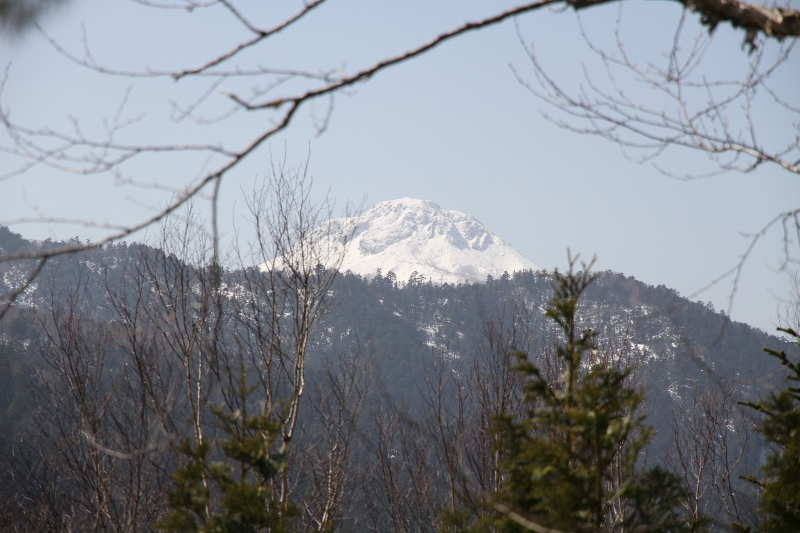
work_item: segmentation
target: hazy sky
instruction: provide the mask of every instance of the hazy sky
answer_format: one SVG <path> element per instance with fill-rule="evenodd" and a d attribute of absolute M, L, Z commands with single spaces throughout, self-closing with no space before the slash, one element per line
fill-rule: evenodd
<path fill-rule="evenodd" d="M 401 197 L 422 198 L 474 216 L 538 265 L 546 269 L 566 264 L 566 249 L 598 257 L 597 269 L 618 271 L 654 285 L 664 284 L 689 296 L 735 265 L 750 242 L 744 234 L 754 234 L 781 211 L 796 208 L 800 199 L 800 177 L 768 166 L 746 175 L 732 173 L 687 182 L 664 176 L 653 164 L 632 162 L 610 141 L 561 129 L 541 116 L 555 111 L 520 85 L 509 64 L 526 80 L 536 81 L 520 37 L 533 44 L 547 71 L 570 91 L 585 83 L 583 69 L 602 80 L 601 66 L 581 35 L 575 13 L 543 10 L 449 42 L 419 58 L 379 74 L 336 97 L 328 130 L 317 137 L 313 119 L 326 115 L 327 100 L 301 108 L 288 129 L 250 156 L 224 180 L 220 208 L 223 232 L 230 236 L 237 226 L 244 240 L 249 237 L 242 196 L 275 158 L 300 166 L 310 153 L 309 169 L 319 196 L 328 191 L 342 205 L 367 197 L 366 205 Z M 210 79 L 140 79 L 104 76 L 68 62 L 35 29 L 15 39 L 0 38 L 0 64 L 11 64 L 0 104 L 16 122 L 32 128 L 72 129 L 76 121 L 86 137 L 100 137 L 130 88 L 122 120 L 142 117 L 115 138 L 121 142 L 146 144 L 208 142 L 239 148 L 268 122 L 268 116 L 240 114 L 214 125 L 170 121 L 170 101 L 188 106 L 207 90 Z M 458 24 L 515 5 L 504 1 L 333 0 L 317 9 L 302 23 L 230 65 L 317 70 L 336 68 L 349 72 L 414 46 Z M 82 54 L 82 23 L 94 58 L 103 65 L 123 69 L 171 69 L 195 66 L 249 36 L 223 9 L 182 11 L 148 8 L 126 0 L 74 0 L 41 20 L 43 29 L 72 53 Z M 0 223 L 41 216 L 119 223 L 133 223 L 169 200 L 169 191 L 125 185 L 110 175 L 76 176 L 38 166 L 25 174 L 0 181 Z M 677 2 L 637 2 L 588 9 L 579 18 L 594 43 L 612 47 L 618 16 L 622 21 L 620 37 L 636 61 L 664 62 L 682 11 Z M 761 241 L 745 267 L 732 317 L 771 331 L 779 310 L 790 294 L 792 273 L 776 273 L 783 257 L 782 232 L 776 227 Z M 183 187 L 203 171 L 204 155 L 135 158 L 124 168 L 123 178 L 175 188 Z M 719 27 L 702 66 L 710 77 L 735 77 L 747 60 L 741 32 Z M 106 231 L 72 225 L 23 223 L 11 227 L 28 238 L 100 238 Z M 792 143 L 792 121 L 768 105 L 755 107 L 763 142 Z M 296 2 L 269 3 L 243 1 L 241 9 L 264 27 L 276 24 L 300 5 Z M 678 172 L 711 170 L 704 155 L 670 149 L 655 162 Z M 776 76 L 773 88 L 798 105 L 800 62 L 797 52 Z M 220 89 L 250 89 L 258 80 L 225 80 L 197 112 L 208 119 L 227 108 Z M 726 309 L 732 279 L 696 297 Z M 0 175 L 15 167 L 21 160 L 0 152 Z M 625 84 L 625 93 L 648 100 L 646 87 Z M 691 37 L 700 31 L 691 15 L 686 30 Z M 278 95 L 297 85 L 276 88 Z"/>

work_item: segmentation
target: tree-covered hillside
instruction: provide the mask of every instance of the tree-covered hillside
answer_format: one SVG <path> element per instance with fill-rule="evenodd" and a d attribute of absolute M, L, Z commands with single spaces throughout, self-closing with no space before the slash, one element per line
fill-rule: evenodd
<path fill-rule="evenodd" d="M 490 322 L 510 324 L 522 315 L 538 349 L 552 343 L 554 331 L 543 316 L 544 305 L 550 296 L 551 282 L 545 271 L 518 272 L 477 284 L 439 284 L 413 277 L 399 281 L 393 273 L 378 272 L 368 279 L 348 272 L 337 277 L 333 288 L 335 298 L 325 314 L 314 342 L 314 353 L 332 353 L 358 342 L 375 361 L 387 392 L 414 404 L 426 359 L 435 353 L 452 360 L 468 361 L 485 342 Z M 761 354 L 764 348 L 783 349 L 787 344 L 775 336 L 733 321 L 705 304 L 689 301 L 665 286 L 654 287 L 622 274 L 606 271 L 587 290 L 580 320 L 597 328 L 602 343 L 622 352 L 633 351 L 641 357 L 650 398 L 655 405 L 664 406 L 669 391 L 676 394 L 689 383 L 703 382 L 710 370 L 717 379 L 736 379 L 754 398 L 770 387 L 765 380 L 777 367 Z M 113 313 L 106 298 L 107 292 L 121 286 L 142 257 L 157 254 L 157 249 L 137 244 L 121 243 L 51 261 L 31 289 L 20 297 L 17 312 L 2 323 L 5 366 L 22 357 L 30 365 L 43 341 L 38 322 L 45 318 L 51 298 L 80 286 L 84 287 L 81 305 L 99 318 L 111 319 Z M 0 247 L 9 254 L 58 244 L 30 242 L 0 226 Z M 22 272 L 21 263 L 0 265 L 6 290 Z M 226 272 L 225 281 L 233 286 L 241 282 L 239 271 Z M 8 383 L 4 394 L 8 397 L 16 386 Z M 665 413 L 652 413 L 660 420 Z"/>
<path fill-rule="evenodd" d="M 63 501 L 46 499 L 58 494 L 81 494 L 99 479 L 121 486 L 114 498 L 148 498 L 147 512 L 119 509 L 110 515 L 132 513 L 150 528 L 167 512 L 165 494 L 172 490 L 170 474 L 180 464 L 204 465 L 199 448 L 176 447 L 190 427 L 215 442 L 250 442 L 243 419 L 225 412 L 271 403 L 260 426 L 276 432 L 268 447 L 276 454 L 274 477 L 267 477 L 278 511 L 292 517 L 288 501 L 299 506 L 296 529 L 329 525 L 355 531 L 396 529 L 396 513 L 406 518 L 403 531 L 435 530 L 445 511 L 470 521 L 483 512 L 462 502 L 464 468 L 448 462 L 452 454 L 470 462 L 470 471 L 488 492 L 499 487 L 481 476 L 502 471 L 503 460 L 470 458 L 469 453 L 488 453 L 497 442 L 492 422 L 503 413 L 522 413 L 522 377 L 514 372 L 513 350 L 529 355 L 557 391 L 562 368 L 554 355 L 564 333 L 544 315 L 553 290 L 553 278 L 544 271 L 514 272 L 476 284 L 435 284 L 415 276 L 403 281 L 381 270 L 366 278 L 347 272 L 332 277 L 319 266 L 308 279 L 334 279 L 321 294 L 326 302 L 311 330 L 295 319 L 304 300 L 296 288 L 286 291 L 283 307 L 275 308 L 275 294 L 287 282 L 275 273 L 254 268 L 226 269 L 193 261 L 192 250 L 121 243 L 52 260 L 0 324 L 0 449 L 4 454 L 3 475 L 13 489 L 1 496 L 19 513 L 6 519 L 47 527 L 47 521 L 82 515 Z M 645 392 L 639 411 L 656 430 L 641 458 L 713 487 L 699 498 L 683 500 L 689 522 L 755 523 L 754 513 L 729 511 L 733 495 L 754 509 L 752 490 L 738 475 L 754 475 L 766 450 L 753 430 L 758 417 L 743 412 L 735 402 L 762 398 L 781 381 L 780 364 L 762 353 L 763 348 L 792 351 L 792 344 L 737 322 L 664 286 L 654 287 L 618 273 L 603 272 L 583 291 L 575 318 L 576 326 L 598 332 L 580 372 L 589 372 L 598 361 L 618 369 L 630 388 Z M 30 242 L 0 227 L 0 245 L 7 253 L 54 245 Z M 26 266 L 22 262 L 1 264 L 5 291 L 12 287 Z M 215 460 L 242 461 L 242 456 L 208 448 Z M 323 496 L 318 491 L 322 479 L 338 488 Z M 131 487 L 131 467 L 148 476 Z M 281 453 L 293 440 L 294 452 L 284 465 Z M 298 349 L 309 344 L 298 374 Z M 43 497 L 41 516 L 29 506 Z M 300 415 L 289 428 L 293 408 Z M 247 385 L 237 389 L 238 374 Z M 241 440 L 221 440 L 226 433 Z"/>

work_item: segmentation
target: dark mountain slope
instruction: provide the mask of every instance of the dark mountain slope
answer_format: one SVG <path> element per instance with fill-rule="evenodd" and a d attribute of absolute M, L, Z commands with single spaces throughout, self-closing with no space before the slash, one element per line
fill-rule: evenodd
<path fill-rule="evenodd" d="M 317 330 L 310 363 L 313 371 L 314 353 L 335 352 L 360 346 L 370 357 L 378 371 L 383 390 L 392 397 L 417 405 L 426 362 L 437 356 L 463 369 L 486 341 L 489 321 L 507 328 L 520 321 L 532 333 L 534 351 L 552 344 L 556 332 L 543 316 L 544 306 L 550 296 L 551 282 L 543 272 L 524 271 L 479 284 L 439 285 L 428 282 L 411 282 L 399 287 L 395 275 L 378 273 L 369 279 L 348 272 L 338 277 L 334 289 L 337 296 Z M 640 372 L 650 400 L 649 420 L 661 428 L 668 427 L 670 404 L 699 382 L 734 380 L 749 400 L 763 395 L 776 379 L 777 364 L 761 352 L 764 347 L 791 350 L 793 346 L 777 337 L 729 319 L 705 305 L 682 298 L 677 292 L 662 286 L 654 287 L 618 273 L 604 272 L 590 288 L 581 307 L 581 325 L 598 329 L 600 345 L 634 356 L 641 366 Z M 81 283 L 86 289 L 81 305 L 97 320 L 112 320 L 114 314 L 107 300 L 107 290 L 124 290 L 143 255 L 163 253 L 147 245 L 120 243 L 51 261 L 31 289 L 18 300 L 17 310 L 0 325 L 0 429 L 6 438 L 28 404 L 26 392 L 32 385 L 37 352 L 44 341 L 34 315 L 47 312 L 51 294 L 68 293 Z M 0 246 L 7 254 L 55 244 L 30 242 L 4 228 L 0 228 Z M 24 277 L 28 263 L 0 263 L 0 293 L 8 291 L 14 282 Z M 227 272 L 224 280 L 231 287 L 236 288 L 238 272 Z"/>

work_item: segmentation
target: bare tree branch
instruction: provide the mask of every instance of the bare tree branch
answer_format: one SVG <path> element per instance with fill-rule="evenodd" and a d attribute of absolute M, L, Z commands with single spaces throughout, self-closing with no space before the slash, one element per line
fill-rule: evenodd
<path fill-rule="evenodd" d="M 162 220 L 200 195 L 207 185 L 212 184 L 211 201 L 214 206 L 227 174 L 274 136 L 288 128 L 300 106 L 328 97 L 329 108 L 320 121 L 313 121 L 319 135 L 325 131 L 332 112 L 335 94 L 361 83 L 391 67 L 416 58 L 446 42 L 515 17 L 558 4 L 577 10 L 608 3 L 613 0 L 541 0 L 529 2 L 472 22 L 466 22 L 422 44 L 348 74 L 338 68 L 313 72 L 301 69 L 227 66 L 244 51 L 252 50 L 288 28 L 301 24 L 325 0 L 310 0 L 291 15 L 268 28 L 257 24 L 231 0 L 161 2 L 134 0 L 143 6 L 191 11 L 197 9 L 219 9 L 235 19 L 248 36 L 222 52 L 192 68 L 134 71 L 108 67 L 97 62 L 84 35 L 84 55 L 74 55 L 49 35 L 44 38 L 68 60 L 100 74 L 138 78 L 168 77 L 177 81 L 193 77 L 210 77 L 210 83 L 202 94 L 187 106 L 172 103 L 175 122 L 189 118 L 199 124 L 213 124 L 240 112 L 255 113 L 260 123 L 268 125 L 238 147 L 231 147 L 218 143 L 187 143 L 141 144 L 118 142 L 119 133 L 142 119 L 143 115 L 124 118 L 127 95 L 101 136 L 86 134 L 77 120 L 73 120 L 71 130 L 59 131 L 48 128 L 32 128 L 12 120 L 8 107 L 0 107 L 0 117 L 9 141 L 0 145 L 0 153 L 8 154 L 16 166 L 5 170 L 0 180 L 21 176 L 40 166 L 78 175 L 110 174 L 118 183 L 142 187 L 143 183 L 123 176 L 123 167 L 147 155 L 193 153 L 207 155 L 210 170 L 204 169 L 154 214 L 128 226 L 106 225 L 115 231 L 95 243 L 49 248 L 46 258 L 87 250 L 121 239 Z M 757 38 L 778 41 L 800 35 L 799 13 L 791 8 L 768 7 L 732 0 L 676 0 L 702 15 L 702 23 L 712 29 L 723 22 L 746 30 L 746 40 L 753 48 L 753 74 L 736 91 L 719 99 L 715 92 L 721 85 L 690 80 L 687 86 L 705 90 L 709 95 L 708 106 L 690 109 L 682 92 L 672 90 L 670 82 L 685 83 L 703 50 L 694 51 L 683 64 L 671 57 L 669 70 L 652 72 L 606 54 L 601 58 L 610 66 L 627 67 L 653 84 L 666 73 L 665 83 L 656 87 L 680 103 L 681 114 L 673 116 L 637 104 L 619 91 L 610 93 L 591 83 L 589 92 L 573 97 L 544 72 L 530 49 L 537 78 L 543 90 L 536 93 L 572 116 L 589 121 L 590 127 L 575 130 L 598 134 L 629 147 L 651 149 L 655 156 L 671 145 L 692 147 L 709 153 L 723 167 L 749 171 L 765 163 L 774 163 L 793 173 L 800 173 L 800 131 L 795 142 L 775 151 L 762 148 L 753 123 L 748 126 L 749 136 L 734 135 L 725 121 L 725 111 L 743 99 L 749 107 L 755 88 L 765 86 L 774 67 L 760 69 L 764 47 L 756 47 Z M 222 94 L 231 107 L 209 119 L 197 114 L 201 106 L 215 94 Z M 247 95 L 224 86 L 226 81 L 250 76 L 265 82 Z M 0 256 L 0 261 L 46 257 L 43 252 Z M 304 86 L 281 95 L 274 93 L 290 81 L 301 81 Z M 787 43 L 775 66 L 786 61 L 795 41 Z M 719 122 L 720 128 L 708 128 L 707 116 Z M 626 130 L 639 139 L 624 139 L 618 132 Z M 785 101 L 788 112 L 797 112 L 798 107 Z M 145 186 L 159 188 L 166 186 L 156 183 Z M 776 102 L 785 102 L 772 91 Z"/>

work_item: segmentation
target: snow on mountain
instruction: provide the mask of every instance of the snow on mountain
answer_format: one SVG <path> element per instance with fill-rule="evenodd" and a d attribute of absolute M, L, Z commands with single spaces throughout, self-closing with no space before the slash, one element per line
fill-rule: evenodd
<path fill-rule="evenodd" d="M 457 211 L 444 210 L 432 201 L 405 198 L 378 203 L 358 218 L 356 230 L 339 271 L 350 271 L 366 276 L 373 276 L 379 267 L 385 276 L 391 271 L 395 273 L 399 282 L 404 283 L 415 272 L 436 283 L 484 282 L 489 274 L 496 278 L 507 272 L 538 268 L 509 244 L 493 234 L 474 217 Z M 345 228 L 350 220 L 339 219 L 333 222 Z"/>

